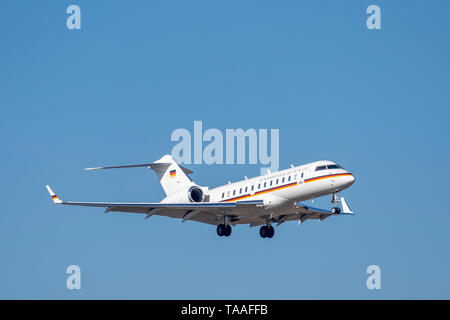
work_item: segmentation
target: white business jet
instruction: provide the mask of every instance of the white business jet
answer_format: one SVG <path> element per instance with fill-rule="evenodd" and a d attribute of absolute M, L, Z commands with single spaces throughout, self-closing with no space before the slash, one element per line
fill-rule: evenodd
<path fill-rule="evenodd" d="M 352 185 L 355 180 L 353 175 L 334 162 L 328 161 L 319 161 L 295 167 L 272 173 L 270 171 L 265 175 L 231 183 L 211 189 L 197 185 L 188 175 L 194 172 L 177 164 L 170 155 L 166 155 L 154 163 L 122 166 L 89 168 L 84 170 L 94 170 L 124 168 L 147 167 L 155 171 L 166 194 L 165 198 L 159 203 L 88 202 L 75 202 L 63 201 L 54 193 L 50 187 L 46 186 L 55 204 L 97 207 L 106 207 L 105 212 L 118 211 L 144 214 L 146 219 L 153 215 L 157 215 L 180 219 L 184 222 L 190 220 L 201 222 L 217 226 L 217 235 L 229 237 L 233 226 L 240 224 L 248 224 L 252 227 L 261 226 L 259 235 L 263 238 L 272 238 L 274 234 L 273 222 L 279 225 L 287 221 L 298 220 L 298 225 L 310 219 L 323 220 L 333 215 L 354 215 L 343 197 L 339 198 L 338 193 Z M 324 210 L 311 207 L 300 202 L 323 196 L 332 194 L 332 210 Z M 339 201 L 343 209 L 338 207 Z"/>

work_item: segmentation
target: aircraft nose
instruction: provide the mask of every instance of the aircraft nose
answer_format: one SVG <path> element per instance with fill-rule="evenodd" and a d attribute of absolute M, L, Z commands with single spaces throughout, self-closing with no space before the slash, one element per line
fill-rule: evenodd
<path fill-rule="evenodd" d="M 354 183 L 355 179 L 355 178 L 352 174 L 348 172 L 348 175 L 346 175 L 342 178 L 344 178 L 342 182 L 344 188 L 348 188 L 349 187 Z"/>
<path fill-rule="evenodd" d="M 353 184 L 355 180 L 355 178 L 351 173 L 348 177 L 349 183 L 348 181 L 349 186 Z"/>

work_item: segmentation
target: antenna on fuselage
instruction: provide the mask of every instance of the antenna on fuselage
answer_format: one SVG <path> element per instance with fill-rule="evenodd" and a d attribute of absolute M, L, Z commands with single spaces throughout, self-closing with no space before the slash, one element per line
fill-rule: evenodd
<path fill-rule="evenodd" d="M 290 164 L 291 168 L 294 168 L 293 164 Z"/>

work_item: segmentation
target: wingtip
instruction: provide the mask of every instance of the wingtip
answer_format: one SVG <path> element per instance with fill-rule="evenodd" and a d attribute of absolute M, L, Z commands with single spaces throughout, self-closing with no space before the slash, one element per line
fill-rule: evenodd
<path fill-rule="evenodd" d="M 100 167 L 95 167 L 91 168 L 85 168 L 82 170 L 89 171 L 101 169 L 103 168 Z"/>
<path fill-rule="evenodd" d="M 63 202 L 59 199 L 59 198 L 53 191 L 48 184 L 47 186 L 46 184 L 46 188 L 50 195 L 52 199 L 55 204 L 59 204 Z"/>
<path fill-rule="evenodd" d="M 342 196 L 340 200 L 343 208 L 343 213 L 350 215 L 354 215 L 354 213 L 351 209 L 349 205 L 348 205 L 346 201 Z"/>

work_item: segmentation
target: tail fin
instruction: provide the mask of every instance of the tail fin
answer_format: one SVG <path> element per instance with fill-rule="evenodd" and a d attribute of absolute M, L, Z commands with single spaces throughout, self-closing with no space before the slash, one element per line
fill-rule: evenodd
<path fill-rule="evenodd" d="M 150 168 L 155 171 L 165 192 L 167 196 L 181 189 L 189 186 L 194 184 L 187 174 L 187 173 L 191 173 L 189 170 L 178 165 L 171 155 L 164 155 L 162 158 L 154 162 L 154 164 Z"/>

